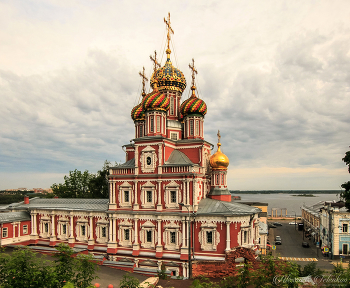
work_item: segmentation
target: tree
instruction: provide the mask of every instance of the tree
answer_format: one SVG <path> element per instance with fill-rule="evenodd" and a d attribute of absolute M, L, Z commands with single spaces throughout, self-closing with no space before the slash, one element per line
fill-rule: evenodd
<path fill-rule="evenodd" d="M 111 167 L 111 163 L 106 160 L 101 170 L 98 170 L 96 174 L 89 173 L 87 169 L 83 172 L 76 169 L 69 172 L 69 176 L 64 176 L 64 183 L 56 184 L 56 183 L 51 186 L 53 193 L 59 197 L 64 198 L 109 198 L 108 182 L 109 168 Z"/>
<path fill-rule="evenodd" d="M 345 205 L 349 212 L 350 210 L 350 181 L 347 182 L 342 184 L 341 187 L 346 191 L 342 191 L 341 196 L 345 201 Z M 350 151 L 347 151 L 344 158 L 341 160 L 345 162 L 348 167 L 349 174 L 350 172 Z"/>

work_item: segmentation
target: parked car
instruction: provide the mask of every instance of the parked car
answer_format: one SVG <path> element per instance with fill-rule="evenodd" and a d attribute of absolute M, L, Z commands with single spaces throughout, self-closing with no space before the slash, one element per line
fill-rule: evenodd
<path fill-rule="evenodd" d="M 281 237 L 280 236 L 276 236 L 275 239 L 275 245 L 281 245 L 282 243 Z"/>
<path fill-rule="evenodd" d="M 304 241 L 303 243 L 302 241 L 302 247 L 307 248 L 309 248 L 310 247 L 308 242 Z"/>
<path fill-rule="evenodd" d="M 298 223 L 294 222 L 289 222 L 289 225 L 296 225 Z"/>
<path fill-rule="evenodd" d="M 282 226 L 282 224 L 278 222 L 274 222 L 273 225 L 278 226 Z"/>
<path fill-rule="evenodd" d="M 276 226 L 270 223 L 268 223 L 268 228 L 276 228 Z"/>

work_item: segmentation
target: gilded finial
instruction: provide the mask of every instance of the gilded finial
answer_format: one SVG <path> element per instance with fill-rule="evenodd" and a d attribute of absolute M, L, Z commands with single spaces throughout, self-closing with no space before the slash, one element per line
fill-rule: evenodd
<path fill-rule="evenodd" d="M 143 66 L 143 73 L 139 72 L 139 74 L 142 78 L 142 86 L 143 84 L 142 93 L 143 98 L 146 94 L 145 91 L 145 81 L 148 81 L 148 79 L 145 75 L 145 69 Z"/>
<path fill-rule="evenodd" d="M 151 60 L 154 64 L 154 73 L 156 72 L 157 68 L 159 68 L 162 66 L 158 63 L 157 58 L 157 53 L 158 52 L 154 51 L 155 55 L 154 53 L 154 59 L 151 54 L 150 57 Z"/>
<path fill-rule="evenodd" d="M 192 95 L 195 96 L 195 88 L 196 90 L 195 83 L 195 74 L 199 74 L 198 73 L 194 65 L 194 59 L 192 59 L 192 67 L 190 63 L 189 65 L 190 70 L 191 68 L 192 74 L 192 84 L 191 88 L 192 92 Z"/>
<path fill-rule="evenodd" d="M 169 59 L 171 51 L 170 48 L 170 42 L 171 38 L 170 33 L 174 34 L 174 32 L 170 25 L 171 24 L 170 21 L 170 11 L 168 14 L 168 19 L 167 21 L 164 17 L 164 22 L 166 23 L 167 29 L 167 48 L 166 52 Z"/>

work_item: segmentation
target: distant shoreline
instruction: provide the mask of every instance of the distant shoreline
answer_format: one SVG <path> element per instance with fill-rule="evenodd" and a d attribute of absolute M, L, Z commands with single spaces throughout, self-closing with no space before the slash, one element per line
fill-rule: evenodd
<path fill-rule="evenodd" d="M 339 190 L 248 190 L 244 191 L 236 190 L 229 190 L 231 194 L 289 194 L 298 195 L 296 196 L 304 195 L 307 197 L 313 197 L 310 195 L 315 194 L 339 194 L 342 192 Z"/>

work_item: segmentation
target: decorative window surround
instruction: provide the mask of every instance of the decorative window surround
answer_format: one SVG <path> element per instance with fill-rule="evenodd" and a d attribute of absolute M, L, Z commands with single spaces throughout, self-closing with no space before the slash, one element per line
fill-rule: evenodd
<path fill-rule="evenodd" d="M 156 150 L 150 146 L 148 146 L 142 150 L 140 157 L 141 167 L 141 171 L 144 173 L 152 173 L 155 171 L 156 167 L 156 163 L 158 159 L 157 160 Z"/>
<path fill-rule="evenodd" d="M 128 182 L 125 181 L 125 182 L 121 184 L 118 188 L 119 194 L 118 192 L 119 198 L 119 206 L 123 208 L 127 208 L 129 207 L 131 208 L 133 201 L 133 194 L 132 185 Z M 130 201 L 125 201 L 128 200 Z M 126 199 L 127 198 L 129 199 Z"/>
<path fill-rule="evenodd" d="M 29 234 L 28 233 L 28 225 L 24 225 L 23 228 L 23 235 Z"/>
<path fill-rule="evenodd" d="M 132 242 L 134 241 L 134 237 L 133 226 L 132 222 L 129 221 L 125 219 L 123 221 L 119 223 L 118 228 L 119 226 L 118 233 L 119 245 L 123 247 L 132 247 Z M 126 239 L 126 234 L 128 233 L 124 231 L 128 230 L 129 232 L 129 239 Z"/>
<path fill-rule="evenodd" d="M 215 251 L 217 250 L 217 246 L 220 242 L 220 234 L 217 230 L 216 228 L 217 228 L 216 224 L 215 224 L 211 222 L 209 223 L 205 223 L 201 225 L 201 230 L 198 235 L 198 238 L 201 245 L 201 249 L 204 251 Z M 211 232 L 212 239 L 212 243 L 208 243 L 208 231 L 209 233 Z"/>
<path fill-rule="evenodd" d="M 96 223 L 96 227 L 95 231 L 96 235 L 96 242 L 99 243 L 106 243 L 108 242 L 109 228 L 109 223 L 107 220 L 103 219 L 104 220 L 101 220 Z"/>
<path fill-rule="evenodd" d="M 63 240 L 67 240 L 69 236 L 69 219 L 60 219 L 58 222 L 58 227 L 57 225 L 58 233 L 57 238 Z M 64 230 L 64 226 L 65 224 L 65 228 Z"/>
<path fill-rule="evenodd" d="M 165 186 L 165 191 L 164 198 L 165 206 L 166 208 L 175 209 L 179 208 L 178 202 L 179 203 L 181 203 L 182 199 L 180 191 L 180 185 L 174 181 L 172 180 L 170 183 Z M 173 202 L 174 195 L 175 194 L 170 191 L 174 191 L 175 192 L 176 200 L 177 201 Z M 173 193 L 173 198 L 172 196 Z"/>
<path fill-rule="evenodd" d="M 39 227 L 40 225 L 40 231 L 39 236 L 43 238 L 49 238 L 51 235 L 51 218 L 48 216 L 43 216 L 40 218 L 40 222 Z"/>
<path fill-rule="evenodd" d="M 140 234 L 141 246 L 143 248 L 151 248 L 155 249 L 155 226 L 152 222 L 148 221 L 141 226 Z M 147 241 L 147 232 L 151 233 L 151 242 Z"/>
<path fill-rule="evenodd" d="M 180 245 L 182 244 L 182 234 L 180 231 L 180 226 L 176 224 L 173 221 L 168 224 L 164 226 L 165 229 L 163 233 L 163 237 L 165 245 L 164 248 L 168 250 L 178 250 Z M 172 243 L 172 233 L 175 233 L 175 243 Z"/>
<path fill-rule="evenodd" d="M 86 219 L 78 219 L 76 226 L 75 233 L 76 231 L 76 239 L 79 241 L 83 242 L 87 242 L 88 241 L 89 233 L 89 229 L 88 220 Z M 85 232 L 85 235 L 83 235 L 83 232 Z"/>
<path fill-rule="evenodd" d="M 142 208 L 155 208 L 155 204 L 157 201 L 157 199 L 156 186 L 149 181 L 148 182 L 143 185 L 142 184 L 141 193 L 141 204 Z M 149 192 L 150 190 L 150 196 L 149 194 L 148 190 Z M 149 201 L 150 199 L 148 198 L 151 198 L 151 201 Z"/>

